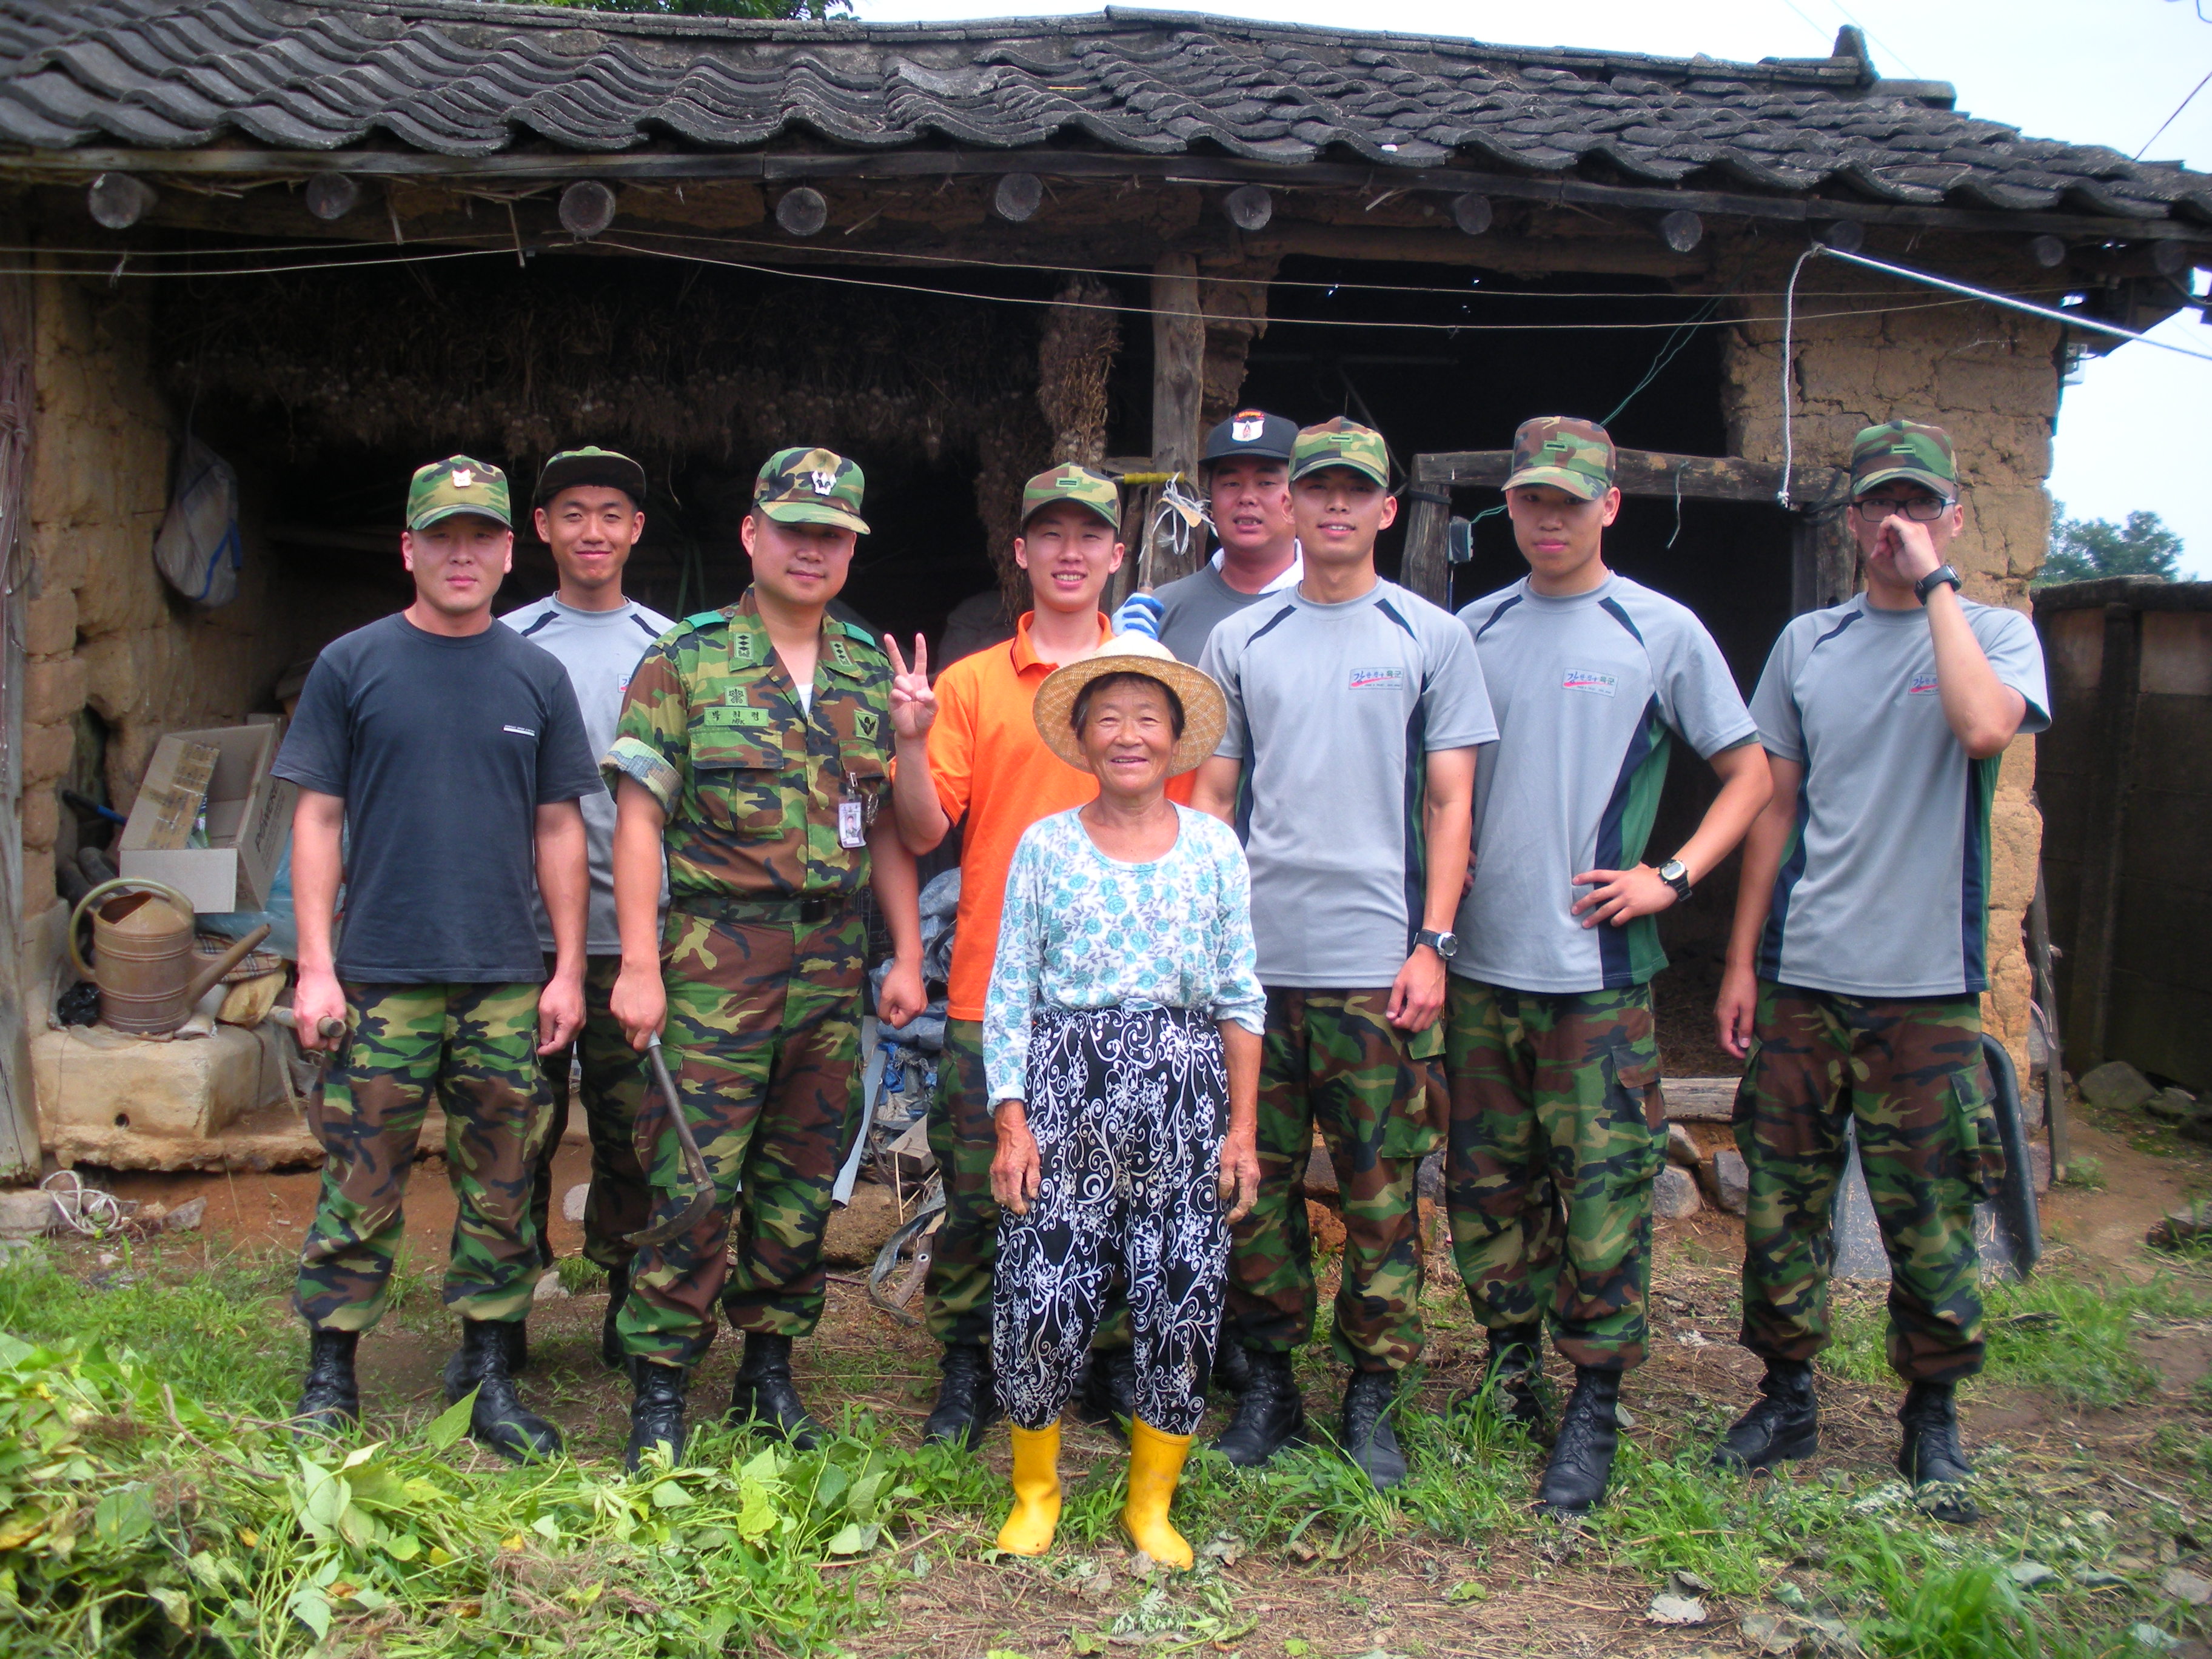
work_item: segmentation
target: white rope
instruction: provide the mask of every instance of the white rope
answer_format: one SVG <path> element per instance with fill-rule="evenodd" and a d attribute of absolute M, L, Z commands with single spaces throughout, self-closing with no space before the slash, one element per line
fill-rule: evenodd
<path fill-rule="evenodd" d="M 86 1187 L 74 1170 L 62 1170 L 41 1181 L 40 1189 L 53 1201 L 60 1222 L 82 1236 L 98 1237 L 120 1229 L 128 1213 L 124 1201 L 100 1188 Z M 136 1210 L 135 1202 L 128 1209 Z"/>
<path fill-rule="evenodd" d="M 1790 483 L 1794 458 L 1794 435 L 1792 416 L 1792 362 L 1796 292 L 1799 276 L 1806 262 L 1823 249 L 1817 244 L 1801 253 L 1794 264 L 1785 290 L 1781 373 L 1781 395 L 1784 445 L 1784 462 L 1776 498 L 1778 506 L 1785 511 L 1792 509 Z"/>
<path fill-rule="evenodd" d="M 1182 475 L 1177 474 L 1170 477 L 1162 489 L 1146 537 L 1147 551 L 1158 549 L 1163 529 L 1168 532 L 1168 549 L 1178 561 L 1188 556 L 1190 544 L 1201 525 L 1212 529 L 1208 501 L 1191 495 L 1183 488 Z"/>

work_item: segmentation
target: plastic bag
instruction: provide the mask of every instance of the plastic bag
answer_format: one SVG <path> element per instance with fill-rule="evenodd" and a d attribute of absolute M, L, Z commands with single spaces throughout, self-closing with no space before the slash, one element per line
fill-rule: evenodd
<path fill-rule="evenodd" d="M 243 550 L 238 524 L 238 483 L 233 467 L 198 439 L 187 435 L 179 457 L 177 487 L 154 545 L 155 561 L 164 579 L 188 600 L 210 610 L 229 603 L 236 595 Z"/>

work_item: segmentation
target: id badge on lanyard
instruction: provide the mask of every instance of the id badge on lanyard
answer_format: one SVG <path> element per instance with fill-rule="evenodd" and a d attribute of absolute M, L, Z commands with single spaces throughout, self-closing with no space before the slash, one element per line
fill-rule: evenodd
<path fill-rule="evenodd" d="M 850 774 L 841 772 L 842 792 L 837 805 L 838 841 L 841 847 L 847 849 L 860 849 L 866 845 L 866 804 L 860 795 Z"/>

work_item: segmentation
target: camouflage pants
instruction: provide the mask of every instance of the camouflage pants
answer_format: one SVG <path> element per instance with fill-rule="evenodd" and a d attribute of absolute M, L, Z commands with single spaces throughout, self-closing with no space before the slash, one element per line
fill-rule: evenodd
<path fill-rule="evenodd" d="M 554 1164 L 569 1120 L 572 1059 L 581 1074 L 580 1093 L 591 1151 L 591 1181 L 584 1214 L 585 1255 L 594 1263 L 611 1269 L 627 1264 L 634 1252 L 626 1237 L 646 1225 L 650 1198 L 635 1148 L 635 1121 L 645 1090 L 645 1067 L 611 1013 L 608 1002 L 621 964 L 618 955 L 588 957 L 585 981 L 586 1024 L 572 1048 L 543 1058 L 553 1112 L 533 1175 L 532 1215 L 544 1266 L 554 1263 L 549 1229 Z"/>
<path fill-rule="evenodd" d="M 294 1305 L 315 1329 L 366 1330 L 381 1316 L 392 1264 L 404 1237 L 403 1198 L 433 1088 L 446 1115 L 447 1176 L 459 1205 L 444 1285 L 444 1303 L 467 1319 L 505 1321 L 527 1314 L 539 1266 L 530 1212 L 531 1172 L 550 1110 L 536 1047 L 539 986 L 512 983 L 347 985 L 348 1029 L 310 1121 L 325 1155 L 319 1205 L 303 1249 Z"/>
<path fill-rule="evenodd" d="M 1753 1051 L 1736 1100 L 1734 1133 L 1750 1177 L 1742 1284 L 1742 1344 L 1760 1357 L 1808 1361 L 1830 1343 L 1826 1291 L 1833 1254 L 1832 1210 L 1846 1159 L 1846 1127 L 1855 1123 L 1859 1157 L 1891 1267 L 1887 1358 L 1905 1381 L 1958 1381 L 1980 1370 L 1984 1348 L 1973 1206 L 1996 1189 L 2004 1170 L 1981 1045 L 1977 997 L 1876 1000 L 1760 982 Z"/>
<path fill-rule="evenodd" d="M 1311 1334 L 1317 1302 L 1304 1186 L 1317 1124 L 1337 1174 L 1346 1234 L 1331 1345 L 1338 1359 L 1369 1370 L 1401 1370 L 1418 1360 L 1423 1342 L 1419 1306 L 1423 1268 L 1416 1195 L 1417 1165 L 1438 1143 L 1431 1088 L 1438 1030 L 1408 1035 L 1387 1023 L 1388 989 L 1340 991 L 1270 988 L 1267 1000 L 1258 1103 L 1259 1196 L 1254 1209 L 1232 1231 L 1227 1311 L 1239 1341 L 1251 1350 L 1287 1354 Z"/>
<path fill-rule="evenodd" d="M 1444 1179 L 1455 1260 L 1476 1316 L 1492 1329 L 1547 1320 L 1559 1352 L 1577 1366 L 1623 1371 L 1645 1358 L 1654 1183 L 1664 1158 L 1665 1127 L 1650 987 L 1571 994 L 1520 993 L 1454 975 L 1449 984 L 1448 1051 L 1452 1107 Z"/>
<path fill-rule="evenodd" d="M 945 1218 L 934 1237 L 926 1287 L 927 1330 L 942 1345 L 990 1345 L 993 1273 L 996 1259 L 1000 1211 L 991 1194 L 990 1167 L 998 1146 L 983 1066 L 981 1022 L 948 1019 L 937 1089 L 928 1116 L 928 1141 L 945 1182 Z M 1091 1348 L 1096 1351 L 1129 1347 L 1133 1340 L 1125 1287 L 1116 1280 Z"/>
<path fill-rule="evenodd" d="M 715 1206 L 689 1233 L 665 1245 L 641 1247 L 633 1261 L 630 1294 L 618 1321 L 629 1354 L 677 1367 L 696 1364 L 713 1342 L 718 1300 L 734 1329 L 799 1337 L 814 1329 L 825 1294 L 820 1250 L 836 1176 L 857 1129 L 859 1025 L 866 929 L 857 911 L 812 923 L 732 923 L 675 911 L 668 916 L 662 951 L 668 1011 L 663 1041 L 690 1124 L 715 1187 Z M 683 1208 L 689 1196 L 678 1139 L 658 1089 L 648 1091 L 638 1119 L 635 1141 L 652 1193 L 654 1220 Z"/>

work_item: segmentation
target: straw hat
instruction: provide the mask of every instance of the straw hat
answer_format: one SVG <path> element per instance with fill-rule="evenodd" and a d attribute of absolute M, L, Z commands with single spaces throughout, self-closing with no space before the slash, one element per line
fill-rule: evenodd
<path fill-rule="evenodd" d="M 1226 725 L 1225 702 L 1218 684 L 1200 671 L 1180 661 L 1160 642 L 1141 635 L 1124 634 L 1113 636 L 1093 655 L 1057 669 L 1041 684 L 1032 710 L 1041 736 L 1054 754 L 1080 771 L 1091 770 L 1070 723 L 1070 714 L 1083 689 L 1098 678 L 1117 673 L 1137 673 L 1158 681 L 1170 687 L 1182 703 L 1186 726 L 1170 757 L 1170 775 L 1190 771 L 1215 751 Z"/>

